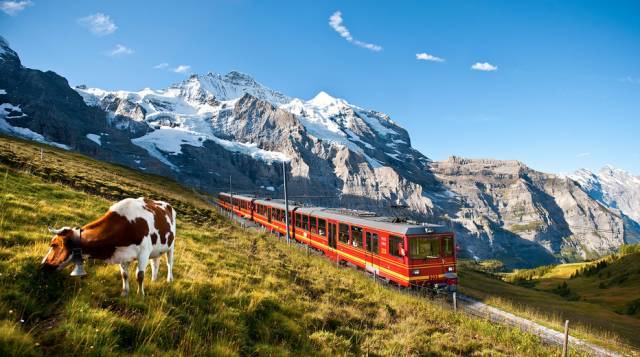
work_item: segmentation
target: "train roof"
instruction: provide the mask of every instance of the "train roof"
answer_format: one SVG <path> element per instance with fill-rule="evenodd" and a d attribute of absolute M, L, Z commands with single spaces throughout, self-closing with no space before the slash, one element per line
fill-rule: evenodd
<path fill-rule="evenodd" d="M 219 195 L 227 196 L 231 197 L 232 196 L 235 198 L 241 199 L 249 201 L 250 201 L 256 198 L 255 197 L 251 195 L 234 194 L 232 195 L 228 193 L 224 192 L 220 192 Z"/>
<path fill-rule="evenodd" d="M 268 200 L 261 199 L 254 201 L 254 203 L 277 208 L 282 209 L 284 210 L 286 206 L 285 205 L 285 200 L 281 199 L 272 199 Z M 288 205 L 290 210 L 300 207 L 300 205 L 290 200 Z"/>
<path fill-rule="evenodd" d="M 296 209 L 296 213 L 309 214 L 320 218 L 331 219 L 355 225 L 369 227 L 401 235 L 422 235 L 430 233 L 444 233 L 449 231 L 445 226 L 432 224 L 420 224 L 400 223 L 392 222 L 393 218 L 389 217 L 376 216 L 371 213 L 366 212 L 362 215 L 358 216 L 358 214 L 363 214 L 363 211 L 343 210 L 332 208 L 326 208 L 314 206 L 302 206 L 289 200 L 289 211 Z M 232 195 L 235 197 L 250 201 L 255 199 L 254 203 L 275 207 L 281 209 L 285 209 L 285 201 L 282 199 L 256 199 L 252 196 L 242 195 Z M 219 194 L 229 196 L 228 192 Z"/>
<path fill-rule="evenodd" d="M 422 235 L 430 233 L 443 233 L 449 231 L 443 225 L 426 224 L 393 223 L 391 217 L 373 216 L 355 216 L 351 214 L 347 214 L 343 213 L 339 210 L 329 208 L 315 207 L 303 207 L 297 209 L 296 213 L 310 214 L 317 217 L 336 220 L 354 225 L 369 227 L 401 235 Z"/>

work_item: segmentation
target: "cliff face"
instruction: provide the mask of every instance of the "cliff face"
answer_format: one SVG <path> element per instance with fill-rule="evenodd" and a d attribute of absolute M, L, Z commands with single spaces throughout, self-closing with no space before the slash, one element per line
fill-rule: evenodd
<path fill-rule="evenodd" d="M 445 161 L 432 163 L 431 167 L 439 180 L 460 198 L 460 205 L 450 211 L 454 221 L 467 231 L 462 233 L 470 254 L 483 258 L 494 256 L 501 257 L 517 265 L 528 265 L 529 260 L 537 262 L 550 262 L 556 259 L 585 259 L 613 251 L 622 244 L 632 239 L 637 233 L 635 229 L 626 225 L 624 217 L 614 210 L 592 198 L 572 179 L 534 171 L 518 161 L 475 160 L 452 157 Z"/>

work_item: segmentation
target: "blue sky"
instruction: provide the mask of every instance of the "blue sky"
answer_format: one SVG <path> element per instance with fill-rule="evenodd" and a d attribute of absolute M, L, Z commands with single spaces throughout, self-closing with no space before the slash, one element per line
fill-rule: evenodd
<path fill-rule="evenodd" d="M 73 85 L 82 84 L 109 89 L 163 88 L 193 73 L 240 71 L 253 75 L 258 81 L 288 95 L 308 99 L 321 90 L 361 106 L 385 112 L 410 132 L 413 146 L 432 159 L 440 160 L 452 155 L 520 160 L 534 168 L 549 172 L 569 172 L 581 167 L 596 170 L 608 163 L 640 176 L 640 2 L 636 1 L 374 1 L 173 1 L 153 2 L 131 1 L 31 1 L 0 2 L 0 32 L 20 55 L 25 66 L 60 73 Z M 474 63 L 483 68 L 498 67 L 492 71 L 473 70 Z M 332 28 L 329 19 L 340 10 L 341 20 L 335 17 Z M 173 72 L 181 65 L 190 66 L 179 73 Z M 443 60 L 417 60 L 417 53 L 423 58 Z M 153 67 L 166 62 L 166 68 Z"/>

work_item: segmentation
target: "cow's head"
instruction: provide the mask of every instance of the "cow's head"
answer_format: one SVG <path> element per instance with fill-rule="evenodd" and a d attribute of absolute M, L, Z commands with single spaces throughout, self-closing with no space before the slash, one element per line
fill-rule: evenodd
<path fill-rule="evenodd" d="M 49 231 L 54 234 L 54 236 L 51 241 L 50 248 L 48 252 L 42 260 L 41 268 L 49 271 L 62 269 L 70 263 L 72 259 L 72 247 L 71 247 L 73 238 L 76 233 L 74 229 L 67 227 L 59 229 L 52 229 L 50 226 Z"/>

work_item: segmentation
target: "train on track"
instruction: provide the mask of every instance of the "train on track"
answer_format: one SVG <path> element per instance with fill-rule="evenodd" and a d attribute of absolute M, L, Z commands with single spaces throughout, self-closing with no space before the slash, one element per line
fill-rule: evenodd
<path fill-rule="evenodd" d="M 330 259 L 339 263 L 350 264 L 363 269 L 391 283 L 406 287 L 427 288 L 439 291 L 452 292 L 456 290 L 458 280 L 456 270 L 456 246 L 453 232 L 446 230 L 443 226 L 427 224 L 411 224 L 359 211 L 340 209 L 305 206 L 290 202 L 288 206 L 290 237 L 323 253 Z M 285 212 L 285 200 L 262 199 L 246 195 L 239 195 L 222 192 L 218 196 L 218 206 L 238 216 L 255 222 L 272 232 L 282 235 L 286 235 Z"/>

